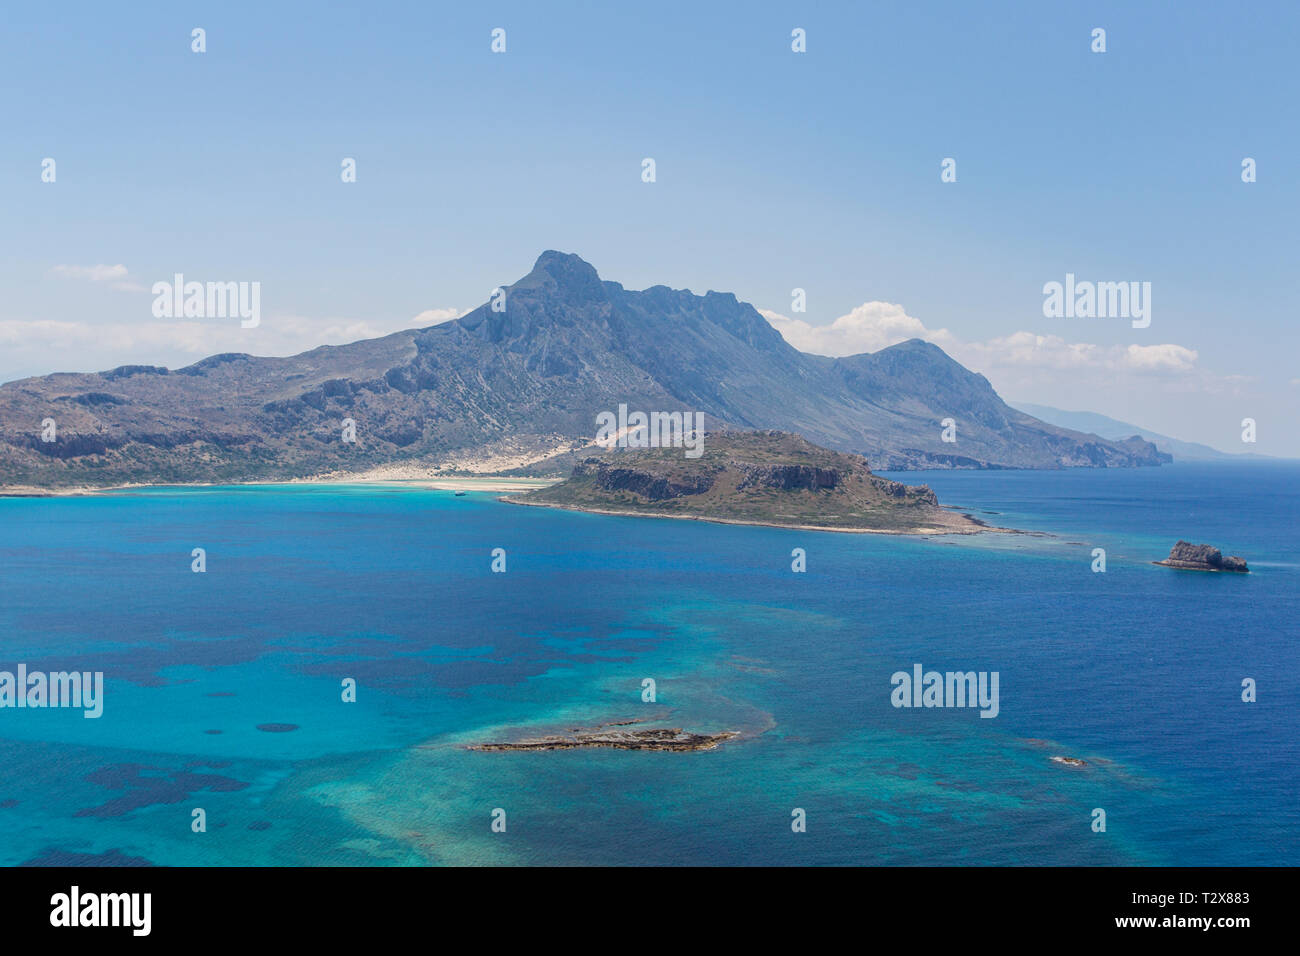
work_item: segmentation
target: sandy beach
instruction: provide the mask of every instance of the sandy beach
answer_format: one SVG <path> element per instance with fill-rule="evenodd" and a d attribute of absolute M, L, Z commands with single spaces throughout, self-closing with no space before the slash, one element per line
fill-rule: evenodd
<path fill-rule="evenodd" d="M 403 479 L 393 478 L 333 477 L 317 477 L 284 481 L 262 481 L 214 484 L 209 483 L 126 484 L 106 487 L 72 486 L 64 488 L 48 489 L 26 486 L 13 486 L 0 488 L 0 497 L 57 497 L 103 495 L 129 490 L 147 488 L 169 488 L 326 485 L 354 485 L 401 487 L 414 489 L 498 493 L 522 493 L 555 484 L 558 479 L 538 479 L 503 476 L 484 475 L 469 477 L 455 476 Z"/>
<path fill-rule="evenodd" d="M 823 526 L 804 524 L 787 524 L 767 521 L 747 520 L 697 515 L 589 508 L 546 502 L 524 500 L 519 498 L 501 497 L 500 501 L 511 504 L 623 517 L 650 518 L 699 521 L 713 523 L 779 528 L 783 529 L 858 534 L 875 534 L 903 536 L 969 535 L 988 532 L 993 533 L 1023 534 L 1028 532 L 988 525 L 971 515 L 954 510 L 954 515 L 959 514 L 976 523 L 979 527 L 953 526 L 922 527 L 906 530 Z"/>

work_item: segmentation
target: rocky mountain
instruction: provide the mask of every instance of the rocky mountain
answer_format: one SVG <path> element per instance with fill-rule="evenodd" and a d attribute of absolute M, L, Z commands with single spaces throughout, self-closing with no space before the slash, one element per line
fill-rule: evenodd
<path fill-rule="evenodd" d="M 943 509 L 929 486 L 911 486 L 872 474 L 863 457 L 820 448 L 798 435 L 767 431 L 721 431 L 705 437 L 701 456 L 693 459 L 674 447 L 611 449 L 578 463 L 566 481 L 510 499 L 513 503 L 632 515 L 649 515 L 832 530 L 902 533 L 970 533 L 989 529 L 971 518 Z"/>
<path fill-rule="evenodd" d="M 505 290 L 503 311 L 486 304 L 455 321 L 283 358 L 221 353 L 182 369 L 132 365 L 100 373 L 48 375 L 0 385 L 0 485 L 56 486 L 275 479 L 339 471 L 359 471 L 396 462 L 441 462 L 482 449 L 508 449 L 533 459 L 592 439 L 597 415 L 626 403 L 632 409 L 703 412 L 711 427 L 768 428 L 796 432 L 830 448 L 865 454 L 878 469 L 1121 467 L 1156 464 L 1169 459 L 1143 440 L 1110 441 L 1044 423 L 1003 403 L 985 378 L 962 367 L 934 345 L 913 340 L 873 353 L 837 359 L 799 353 L 750 305 L 727 293 L 694 294 L 659 286 L 636 292 L 600 279 L 593 267 L 575 255 L 543 252 L 531 272 Z M 955 421 L 955 442 L 942 441 L 943 419 Z M 346 419 L 355 424 L 355 439 L 344 429 Z"/>

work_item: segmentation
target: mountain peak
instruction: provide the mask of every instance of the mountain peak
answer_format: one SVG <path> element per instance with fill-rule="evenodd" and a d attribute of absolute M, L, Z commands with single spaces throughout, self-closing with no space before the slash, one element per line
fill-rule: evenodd
<path fill-rule="evenodd" d="M 576 301 L 600 300 L 605 298 L 605 291 L 596 269 L 578 255 L 554 250 L 546 250 L 538 257 L 531 272 L 515 283 L 512 289 L 520 291 L 534 289 L 559 292 L 566 298 Z"/>
<path fill-rule="evenodd" d="M 576 254 L 562 252 L 554 250 L 545 250 L 537 259 L 530 274 L 542 273 L 560 281 L 578 279 L 583 282 L 600 281 L 596 269 L 589 263 Z"/>
<path fill-rule="evenodd" d="M 876 354 L 888 352 L 900 355 L 905 355 L 925 356 L 946 362 L 955 362 L 942 348 L 927 340 L 914 337 L 879 350 Z"/>

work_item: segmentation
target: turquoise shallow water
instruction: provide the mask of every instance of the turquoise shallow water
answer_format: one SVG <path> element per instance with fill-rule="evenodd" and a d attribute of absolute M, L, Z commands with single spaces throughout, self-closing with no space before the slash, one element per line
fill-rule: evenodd
<path fill-rule="evenodd" d="M 313 486 L 148 490 L 85 498 L 0 500 L 0 668 L 104 671 L 104 717 L 86 721 L 77 711 L 0 709 L 2 861 L 198 864 L 653 863 L 1290 864 L 1300 862 L 1297 499 L 1300 466 L 1253 464 L 1110 471 L 905 474 L 988 521 L 1045 534 L 907 539 L 586 515 L 504 505 L 488 494 Z M 529 728 L 551 730 L 627 719 L 746 735 L 709 753 L 475 753 L 463 744 Z M 894 709 L 889 675 L 918 663 L 928 669 L 999 672 L 1000 714 L 989 721 L 970 709 Z M 1179 536 L 1211 542 L 1250 560 L 1248 577 L 1177 572 L 1151 566 Z M 1091 548 L 1107 548 L 1108 572 L 1091 573 Z M 1258 681 L 1258 703 L 1240 701 L 1242 677 Z M 807 550 L 808 573 L 790 572 L 793 547 Z M 207 573 L 190 572 L 192 548 L 207 549 Z M 507 573 L 489 571 L 495 547 L 507 549 Z M 344 677 L 358 681 L 357 703 L 340 700 Z M 1091 810 L 1106 809 L 1107 832 L 1091 832 Z M 806 811 L 807 833 L 791 832 L 791 809 Z M 657 681 L 658 702 L 641 702 L 644 677 Z M 207 833 L 191 832 L 193 808 L 207 811 Z M 1051 763 L 1058 753 L 1088 760 L 1079 770 Z M 506 810 L 506 833 L 490 831 L 493 808 Z"/>

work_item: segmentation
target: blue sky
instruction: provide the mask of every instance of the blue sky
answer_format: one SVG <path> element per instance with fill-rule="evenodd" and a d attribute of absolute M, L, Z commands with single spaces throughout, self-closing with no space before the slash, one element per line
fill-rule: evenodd
<path fill-rule="evenodd" d="M 729 290 L 763 310 L 800 348 L 863 352 L 916 332 L 988 376 L 1005 398 L 1098 412 L 1225 449 L 1300 456 L 1300 374 L 1294 300 L 1297 251 L 1300 6 L 1287 3 L 639 4 L 372 4 L 76 4 L 11 8 L 0 46 L 4 227 L 0 232 L 0 379 L 134 362 L 181 365 L 218 350 L 278 355 L 433 321 L 472 307 L 526 272 L 544 248 L 576 252 L 623 285 Z M 179 271 L 191 279 L 262 282 L 261 325 L 154 319 L 148 286 Z M 1045 319 L 1042 286 L 1069 273 L 1096 281 L 1151 281 L 1152 325 L 1135 330 L 1126 319 Z M 1258 420 L 1258 444 L 1241 445 L 1242 418 Z M 357 159 L 357 183 L 339 181 L 342 157 Z M 191 28 L 207 30 L 207 53 L 190 52 Z M 957 183 L 939 182 L 944 157 L 957 160 Z M 1106 29 L 1107 53 L 1090 52 L 1092 28 Z M 807 53 L 790 51 L 792 28 L 807 30 Z M 1258 182 L 1241 182 L 1242 158 L 1257 160 Z M 506 29 L 507 52 L 490 52 L 492 28 Z M 56 159 L 57 182 L 41 183 L 42 158 Z M 642 158 L 656 159 L 657 182 L 641 182 Z M 807 290 L 807 313 L 792 312 L 793 288 Z"/>

